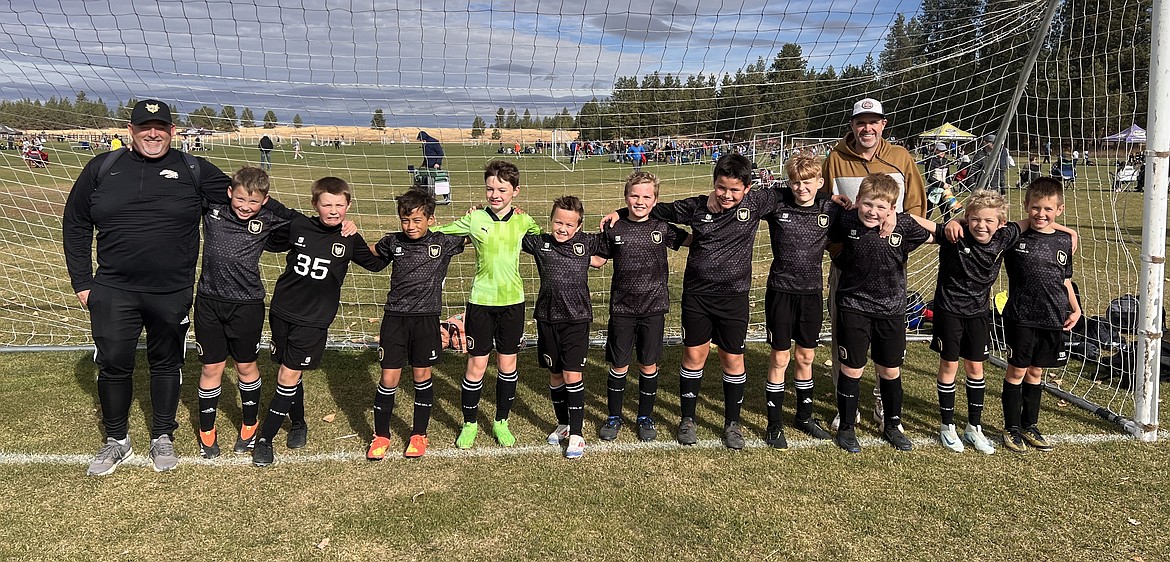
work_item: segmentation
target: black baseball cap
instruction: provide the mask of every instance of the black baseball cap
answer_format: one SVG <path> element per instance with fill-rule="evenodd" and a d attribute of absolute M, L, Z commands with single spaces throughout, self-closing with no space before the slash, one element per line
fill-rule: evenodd
<path fill-rule="evenodd" d="M 169 125 L 173 124 L 169 105 L 158 100 L 150 99 L 137 102 L 132 110 L 130 122 L 134 125 L 141 125 L 149 121 L 160 121 Z"/>

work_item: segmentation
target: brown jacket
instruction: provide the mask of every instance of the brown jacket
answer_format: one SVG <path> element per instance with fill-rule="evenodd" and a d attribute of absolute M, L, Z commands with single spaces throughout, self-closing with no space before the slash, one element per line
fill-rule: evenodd
<path fill-rule="evenodd" d="M 908 151 L 902 147 L 891 144 L 884 139 L 880 139 L 877 149 L 872 159 L 866 160 L 851 149 L 855 134 L 851 130 L 833 149 L 823 164 L 822 175 L 825 181 L 822 191 L 828 194 L 843 194 L 856 203 L 858 190 L 862 179 L 868 174 L 878 172 L 886 173 L 892 176 L 903 190 L 894 208 L 900 212 L 906 212 L 918 216 L 925 216 L 926 197 L 924 180 L 915 161 Z"/>

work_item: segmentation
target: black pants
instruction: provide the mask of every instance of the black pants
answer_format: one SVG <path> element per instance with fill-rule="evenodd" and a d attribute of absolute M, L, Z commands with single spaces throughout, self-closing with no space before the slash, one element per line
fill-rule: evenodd
<path fill-rule="evenodd" d="M 190 326 L 189 313 L 193 297 L 191 288 L 169 293 L 145 293 L 121 290 L 94 284 L 88 300 L 92 333 L 97 350 L 96 358 L 99 366 L 98 393 L 106 436 L 121 440 L 127 435 L 129 411 L 133 396 L 132 374 L 134 369 L 137 343 L 142 330 L 146 329 L 147 351 L 151 378 L 150 387 L 152 407 L 151 438 L 166 434 L 172 435 L 178 426 L 176 420 L 186 335 Z"/>

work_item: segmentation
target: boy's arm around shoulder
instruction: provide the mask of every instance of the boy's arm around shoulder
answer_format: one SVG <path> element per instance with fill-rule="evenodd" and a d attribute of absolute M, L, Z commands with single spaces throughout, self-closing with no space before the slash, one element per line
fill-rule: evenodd
<path fill-rule="evenodd" d="M 1051 224 L 1056 231 L 1068 234 L 1071 238 L 1071 251 L 1075 254 L 1078 246 L 1079 236 L 1076 230 L 1055 222 Z"/>
<path fill-rule="evenodd" d="M 354 234 L 354 254 L 353 261 L 365 269 L 372 272 L 377 272 L 386 268 L 389 264 L 390 260 L 381 256 L 373 251 L 360 234 Z"/>
<path fill-rule="evenodd" d="M 917 225 L 931 234 L 925 244 L 937 243 L 936 237 L 937 231 L 940 225 L 923 217 L 911 214 L 907 215 L 913 219 Z"/>
<path fill-rule="evenodd" d="M 469 235 L 473 218 L 479 213 L 484 211 L 476 211 L 471 213 L 466 214 L 452 222 L 435 229 L 438 232 L 460 236 L 464 236 Z"/>

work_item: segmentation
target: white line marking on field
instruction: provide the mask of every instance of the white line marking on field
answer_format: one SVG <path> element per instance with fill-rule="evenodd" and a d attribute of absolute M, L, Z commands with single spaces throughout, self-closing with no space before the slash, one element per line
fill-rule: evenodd
<path fill-rule="evenodd" d="M 507 448 L 491 445 L 462 450 L 454 448 L 444 449 L 433 449 L 425 455 L 429 458 L 465 459 L 546 455 L 559 457 L 563 451 L 562 447 L 542 444 Z M 720 439 L 705 439 L 692 446 L 681 446 L 669 438 L 651 442 L 592 442 L 587 447 L 587 453 L 622 453 L 656 451 L 697 450 L 720 450 L 725 448 Z M 86 465 L 92 460 L 92 455 L 0 452 L 0 465 Z M 313 464 L 327 462 L 367 462 L 362 451 L 308 454 L 276 454 L 277 465 Z M 1137 441 L 1135 437 L 1122 434 L 1064 434 L 1047 436 L 1057 445 L 1087 445 L 1110 442 Z M 229 452 L 218 458 L 209 460 L 196 457 L 181 457 L 180 465 L 226 466 L 251 465 L 250 455 L 238 455 Z M 801 439 L 789 442 L 789 450 L 801 450 L 836 446 L 833 441 L 820 441 Z M 888 444 L 876 437 L 860 437 L 859 441 L 864 448 L 887 448 Z M 129 466 L 149 466 L 149 457 L 142 454 L 136 454 L 122 463 Z M 917 448 L 942 447 L 935 438 L 917 438 L 911 440 Z M 762 439 L 746 439 L 746 449 L 768 448 Z M 1170 439 L 1170 431 L 1164 430 L 1158 432 L 1158 439 Z M 389 455 L 387 461 L 411 461 L 396 455 Z"/>

